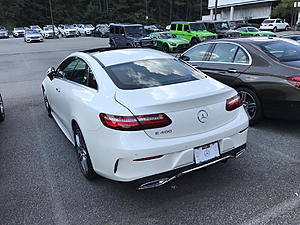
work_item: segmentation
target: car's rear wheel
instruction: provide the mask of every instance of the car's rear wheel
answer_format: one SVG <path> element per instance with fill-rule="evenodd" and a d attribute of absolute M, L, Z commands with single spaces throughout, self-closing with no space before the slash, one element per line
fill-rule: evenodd
<path fill-rule="evenodd" d="M 286 26 L 285 29 L 285 31 L 288 31 L 288 26 Z"/>
<path fill-rule="evenodd" d="M 3 100 L 1 94 L 0 95 L 0 122 L 4 121 L 5 117 L 4 105 Z"/>
<path fill-rule="evenodd" d="M 273 30 L 273 32 L 276 32 L 277 31 L 277 27 L 274 27 Z"/>
<path fill-rule="evenodd" d="M 80 169 L 83 175 L 88 179 L 92 179 L 96 177 L 97 176 L 93 168 L 87 148 L 85 142 L 84 138 L 80 129 L 76 124 L 74 131 L 74 136 L 75 148 L 77 155 Z"/>
<path fill-rule="evenodd" d="M 239 94 L 242 100 L 243 106 L 249 118 L 249 121 L 250 125 L 253 125 L 260 121 L 262 118 L 262 106 L 260 101 L 258 97 L 252 90 L 248 88 L 242 87 L 243 88 L 238 88 L 237 91 Z"/>
<path fill-rule="evenodd" d="M 43 87 L 42 91 L 43 89 L 43 94 L 44 104 L 47 111 L 49 117 L 52 118 L 51 109 L 47 96 L 46 92 Z"/>
<path fill-rule="evenodd" d="M 164 44 L 163 47 L 163 51 L 168 53 L 170 51 L 169 48 L 168 44 Z"/>

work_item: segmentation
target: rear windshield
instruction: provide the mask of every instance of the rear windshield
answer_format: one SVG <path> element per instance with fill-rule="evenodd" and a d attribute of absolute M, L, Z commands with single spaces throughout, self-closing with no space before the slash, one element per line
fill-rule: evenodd
<path fill-rule="evenodd" d="M 284 62 L 299 61 L 300 59 L 300 44 L 296 42 L 292 41 L 272 41 L 268 42 L 263 42 L 258 45 L 266 52 L 277 58 L 279 61 Z"/>
<path fill-rule="evenodd" d="M 274 21 L 275 20 L 271 20 L 267 19 L 269 20 L 265 20 L 261 23 L 273 23 Z"/>
<path fill-rule="evenodd" d="M 118 88 L 126 90 L 139 89 L 144 88 L 155 87 L 173 84 L 186 82 L 193 81 L 205 78 L 205 75 L 195 70 L 189 66 L 177 60 L 173 59 L 154 59 L 150 60 L 144 60 L 127 63 L 106 67 L 106 70 L 112 80 Z"/>

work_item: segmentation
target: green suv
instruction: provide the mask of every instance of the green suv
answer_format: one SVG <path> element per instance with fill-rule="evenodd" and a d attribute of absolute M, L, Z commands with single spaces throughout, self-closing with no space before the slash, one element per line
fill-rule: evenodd
<path fill-rule="evenodd" d="M 170 33 L 175 34 L 177 38 L 183 38 L 189 41 L 191 45 L 194 45 L 200 42 L 207 40 L 216 39 L 218 35 L 207 31 L 205 26 L 203 23 L 199 22 L 172 22 L 171 25 L 170 29 Z"/>

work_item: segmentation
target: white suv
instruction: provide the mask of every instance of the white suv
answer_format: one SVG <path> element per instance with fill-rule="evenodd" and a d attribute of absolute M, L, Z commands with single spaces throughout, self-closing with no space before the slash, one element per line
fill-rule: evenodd
<path fill-rule="evenodd" d="M 271 31 L 276 32 L 278 30 L 288 30 L 289 26 L 289 24 L 285 22 L 282 21 L 282 19 L 267 19 L 263 21 L 260 27 L 260 30 L 273 30 Z"/>

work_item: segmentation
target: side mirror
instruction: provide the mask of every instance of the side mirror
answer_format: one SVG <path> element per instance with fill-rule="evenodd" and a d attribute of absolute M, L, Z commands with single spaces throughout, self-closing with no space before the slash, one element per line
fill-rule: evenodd
<path fill-rule="evenodd" d="M 189 34 L 191 32 L 189 28 L 187 31 Z"/>
<path fill-rule="evenodd" d="M 56 71 L 54 67 L 50 67 L 47 71 L 47 75 L 50 79 L 51 80 L 54 78 L 55 74 Z"/>
<path fill-rule="evenodd" d="M 191 59 L 189 57 L 184 55 L 180 55 L 178 58 L 181 60 L 185 61 L 189 61 Z"/>
<path fill-rule="evenodd" d="M 125 34 L 123 33 L 120 35 L 123 37 L 125 37 Z"/>

